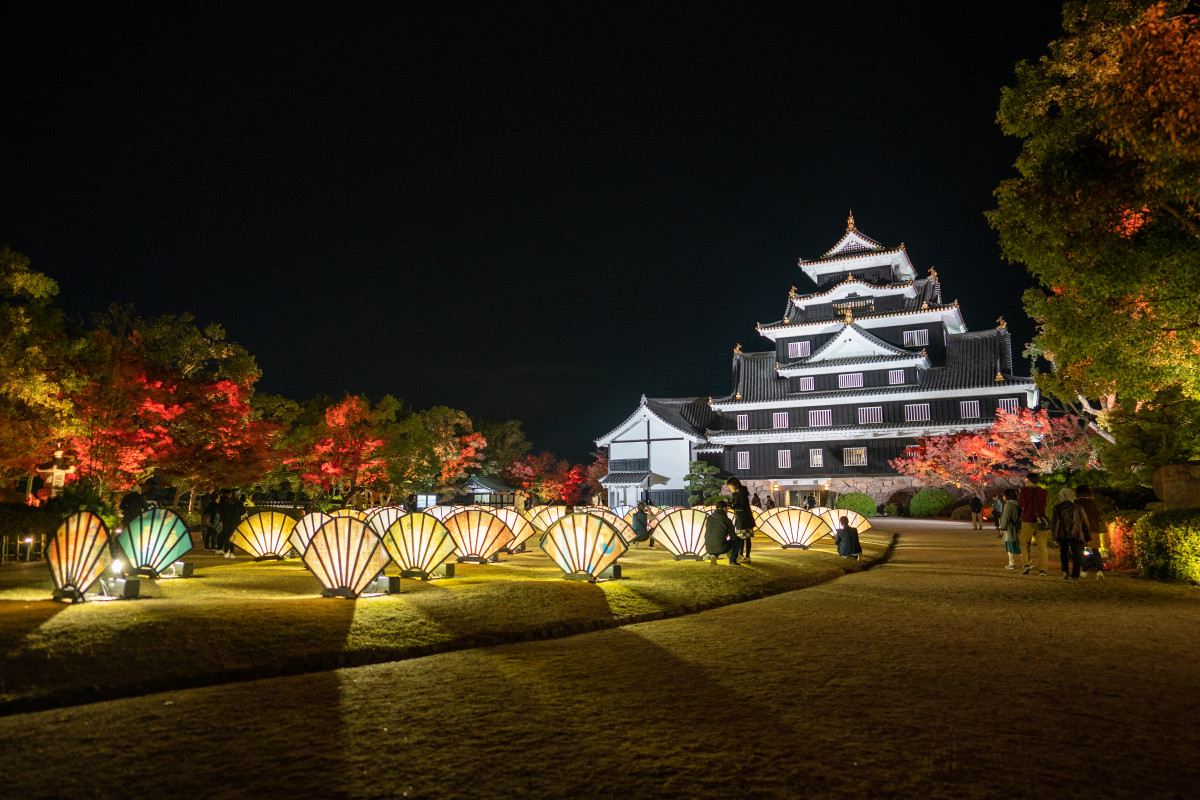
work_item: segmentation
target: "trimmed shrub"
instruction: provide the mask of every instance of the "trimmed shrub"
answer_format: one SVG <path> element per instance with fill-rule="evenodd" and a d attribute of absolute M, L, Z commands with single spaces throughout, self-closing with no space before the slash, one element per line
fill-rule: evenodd
<path fill-rule="evenodd" d="M 846 509 L 854 511 L 865 517 L 873 517 L 876 513 L 876 504 L 874 499 L 869 495 L 859 492 L 853 492 L 839 496 L 834 504 L 834 508 L 841 509 Z"/>
<path fill-rule="evenodd" d="M 954 508 L 950 515 L 952 520 L 959 521 L 969 521 L 972 519 L 970 505 L 962 505 Z"/>
<path fill-rule="evenodd" d="M 892 503 L 887 503 L 882 509 L 881 513 L 887 516 L 898 516 L 900 512 L 896 504 Z"/>
<path fill-rule="evenodd" d="M 1107 558 L 1109 567 L 1115 569 L 1133 569 L 1137 567 L 1132 530 L 1133 525 L 1149 512 L 1141 510 L 1119 510 L 1109 514 L 1102 514 L 1102 518 L 1106 524 L 1106 531 L 1102 537 L 1102 551 Z"/>
<path fill-rule="evenodd" d="M 899 515 L 906 515 L 908 512 L 908 507 L 911 500 L 915 493 L 914 490 L 908 489 L 894 491 L 884 502 L 888 505 L 896 505 Z"/>
<path fill-rule="evenodd" d="M 1159 578 L 1180 578 L 1200 582 L 1200 508 L 1155 511 L 1145 515 L 1133 525 L 1132 534 L 1136 562 L 1144 577 Z"/>
<path fill-rule="evenodd" d="M 909 512 L 911 516 L 921 518 L 946 515 L 956 501 L 955 496 L 948 491 L 941 489 L 923 489 L 914 496 L 909 505 Z"/>

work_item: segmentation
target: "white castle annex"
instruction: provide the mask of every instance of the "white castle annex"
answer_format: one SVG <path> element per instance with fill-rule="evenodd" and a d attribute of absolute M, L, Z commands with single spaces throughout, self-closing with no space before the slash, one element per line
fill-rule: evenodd
<path fill-rule="evenodd" d="M 609 473 L 603 480 L 611 507 L 645 499 L 660 505 L 685 505 L 684 479 L 690 461 L 701 460 L 720 468 L 722 476 L 735 476 L 763 498 L 773 496 L 777 504 L 800 502 L 805 495 L 865 491 L 881 503 L 893 491 L 913 484 L 888 465 L 919 437 L 989 427 L 999 409 L 1035 408 L 1040 400 L 1032 378 L 1014 376 L 1010 335 L 1002 319 L 995 330 L 967 331 L 957 301 L 944 303 L 937 272 L 918 278 L 904 245 L 890 249 L 859 232 L 851 215 L 842 238 L 821 257 L 798 264 L 816 290 L 803 295 L 792 287 L 781 320 L 756 326 L 772 348 L 754 353 L 733 349 L 731 393 L 723 397 L 643 398 L 631 416 L 594 442 L 609 454 Z"/>

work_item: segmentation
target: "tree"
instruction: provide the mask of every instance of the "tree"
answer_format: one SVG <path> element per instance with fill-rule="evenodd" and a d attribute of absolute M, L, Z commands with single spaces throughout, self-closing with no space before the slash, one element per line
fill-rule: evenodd
<path fill-rule="evenodd" d="M 686 489 L 690 492 L 688 499 L 689 505 L 712 505 L 720 496 L 724 481 L 717 477 L 720 471 L 718 467 L 712 466 L 703 461 L 692 461 L 689 465 L 689 473 L 684 477 Z"/>
<path fill-rule="evenodd" d="M 592 452 L 593 460 L 584 470 L 585 484 L 591 495 L 594 504 L 599 502 L 603 495 L 604 487 L 600 480 L 608 474 L 608 457 L 601 452 Z"/>
<path fill-rule="evenodd" d="M 1195 287 L 1200 284 L 1200 96 L 1200 26 L 1196 15 L 1181 13 L 1186 3 L 1109 0 L 1102 2 L 1068 2 L 1064 10 L 1064 34 L 1037 64 L 1018 63 L 1015 85 L 1003 91 L 998 119 L 1005 133 L 1024 140 L 1016 165 L 1019 176 L 1003 182 L 996 192 L 997 208 L 987 215 L 1008 260 L 1023 263 L 1044 289 L 1027 291 L 1024 305 L 1039 327 L 1030 353 L 1047 357 L 1052 373 L 1038 379 L 1043 391 L 1078 400 L 1080 409 L 1096 417 L 1102 435 L 1114 442 L 1107 416 L 1124 404 L 1153 401 L 1157 393 L 1176 386 L 1184 397 L 1200 401 L 1200 312 Z"/>
<path fill-rule="evenodd" d="M 532 446 L 526 437 L 519 420 L 509 420 L 502 422 L 481 422 L 478 429 L 488 443 L 480 465 L 480 473 L 484 475 L 500 475 L 514 462 L 526 455 Z"/>
<path fill-rule="evenodd" d="M 367 398 L 349 395 L 325 408 L 322 421 L 316 426 L 312 444 L 292 458 L 305 486 L 316 491 L 350 496 L 359 488 L 383 488 L 387 483 L 386 462 L 384 458 L 386 439 L 383 432 L 387 424 L 394 422 L 399 402 L 388 395 L 373 408 Z"/>

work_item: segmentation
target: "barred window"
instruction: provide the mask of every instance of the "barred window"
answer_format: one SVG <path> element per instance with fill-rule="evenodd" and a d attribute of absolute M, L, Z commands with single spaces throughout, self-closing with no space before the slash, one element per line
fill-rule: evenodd
<path fill-rule="evenodd" d="M 928 329 L 916 329 L 914 330 L 908 330 L 903 332 L 903 343 L 905 347 L 928 346 L 929 334 Z"/>
<path fill-rule="evenodd" d="M 810 354 L 810 341 L 794 341 L 788 343 L 788 358 L 797 358 L 808 357 Z"/>
<path fill-rule="evenodd" d="M 809 463 L 810 467 L 823 467 L 823 449 L 809 449 Z"/>
<path fill-rule="evenodd" d="M 926 421 L 930 420 L 930 406 L 927 402 L 923 404 L 911 404 L 905 405 L 905 418 L 906 422 Z"/>
<path fill-rule="evenodd" d="M 850 374 L 838 374 L 838 380 L 839 388 L 859 388 L 863 386 L 863 373 L 852 373 Z"/>
<path fill-rule="evenodd" d="M 964 419 L 980 418 L 980 403 L 977 399 L 972 401 L 960 401 L 960 417 Z"/>
<path fill-rule="evenodd" d="M 856 447 L 854 448 L 844 448 L 843 453 L 844 466 L 867 466 L 867 453 L 865 447 Z"/>
<path fill-rule="evenodd" d="M 739 451 L 737 454 L 737 468 L 740 470 L 750 470 L 750 455 L 748 451 Z"/>
<path fill-rule="evenodd" d="M 1016 413 L 1020 407 L 1020 403 L 1019 398 L 1001 398 L 999 401 L 999 409 L 1012 413 Z"/>
<path fill-rule="evenodd" d="M 873 407 L 860 407 L 858 410 L 858 420 L 860 424 L 879 423 L 883 423 L 882 406 L 875 406 Z"/>
<path fill-rule="evenodd" d="M 809 426 L 815 427 L 818 426 L 832 426 L 832 412 L 830 408 L 826 410 L 815 410 L 809 411 Z"/>
<path fill-rule="evenodd" d="M 738 414 L 736 417 L 737 430 L 749 430 L 748 418 L 748 414 Z"/>
<path fill-rule="evenodd" d="M 782 428 L 789 428 L 789 413 L 785 411 L 786 412 L 773 412 L 773 427 L 777 429 Z"/>
<path fill-rule="evenodd" d="M 808 377 L 799 377 L 799 387 L 800 391 L 813 391 L 815 387 L 815 378 L 810 376 Z"/>
<path fill-rule="evenodd" d="M 784 469 L 791 467 L 791 453 L 790 449 L 782 449 L 777 451 L 777 463 L 779 468 Z"/>
<path fill-rule="evenodd" d="M 896 384 L 903 384 L 905 381 L 905 371 L 902 369 L 898 370 L 889 370 L 889 384 L 895 385 Z"/>

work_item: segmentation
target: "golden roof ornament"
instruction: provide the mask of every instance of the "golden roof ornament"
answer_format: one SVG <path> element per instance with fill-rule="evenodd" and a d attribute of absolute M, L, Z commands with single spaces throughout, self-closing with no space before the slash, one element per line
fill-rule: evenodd
<path fill-rule="evenodd" d="M 1004 329 L 1008 326 L 1003 316 L 1002 316 L 997 319 L 997 329 Z"/>
<path fill-rule="evenodd" d="M 855 220 L 851 209 L 847 222 L 847 232 L 854 231 L 856 230 Z"/>
<path fill-rule="evenodd" d="M 742 400 L 742 396 L 740 392 L 741 391 L 739 391 L 735 393 L 735 400 L 740 401 Z"/>
<path fill-rule="evenodd" d="M 1004 378 L 1002 374 L 998 371 L 996 374 L 995 378 L 995 382 L 1003 382 Z"/>
<path fill-rule="evenodd" d="M 789 296 L 794 298 L 797 294 L 797 287 L 793 286 L 791 286 L 789 292 Z"/>
<path fill-rule="evenodd" d="M 926 300 L 922 302 L 921 310 L 928 310 L 929 308 L 929 304 L 927 300 Z"/>
<path fill-rule="evenodd" d="M 853 323 L 853 316 L 851 308 L 848 307 L 844 309 L 844 321 L 847 326 Z"/>
<path fill-rule="evenodd" d="M 931 279 L 935 279 L 939 276 L 934 266 L 929 269 L 928 277 Z"/>
<path fill-rule="evenodd" d="M 733 349 L 734 354 L 741 354 L 742 352 L 742 348 L 739 342 L 735 346 L 734 351 Z"/>

